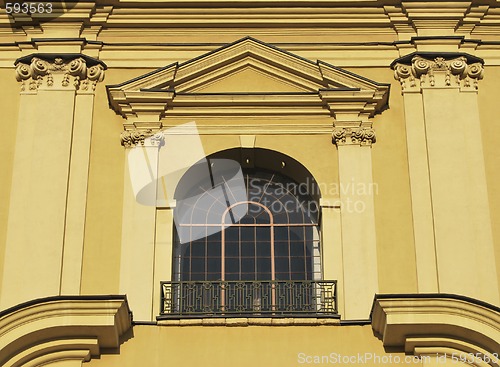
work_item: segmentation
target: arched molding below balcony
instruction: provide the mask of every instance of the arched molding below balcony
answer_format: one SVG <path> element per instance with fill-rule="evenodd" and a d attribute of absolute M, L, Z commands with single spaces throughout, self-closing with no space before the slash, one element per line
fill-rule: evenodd
<path fill-rule="evenodd" d="M 31 301 L 10 308 L 0 313 L 0 365 L 7 367 L 49 365 L 58 361 L 64 360 L 67 365 L 78 366 L 94 357 L 99 356 L 103 350 L 116 350 L 123 340 L 125 334 L 131 327 L 131 315 L 125 296 L 56 296 Z"/>
<path fill-rule="evenodd" d="M 376 295 L 374 302 L 371 316 L 373 332 L 383 341 L 384 347 L 402 349 L 407 353 L 419 356 L 444 356 L 454 363 L 466 358 L 466 362 L 478 367 L 499 366 L 498 352 L 500 348 L 500 308 L 496 306 L 467 297 L 449 294 L 415 294 L 413 295 Z"/>

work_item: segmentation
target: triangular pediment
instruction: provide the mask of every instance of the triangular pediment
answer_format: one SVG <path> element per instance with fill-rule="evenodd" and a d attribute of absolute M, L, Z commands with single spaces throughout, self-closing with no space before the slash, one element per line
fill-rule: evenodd
<path fill-rule="evenodd" d="M 227 97 L 233 101 L 246 94 L 245 105 L 249 105 L 248 96 L 265 95 L 275 96 L 272 104 L 279 107 L 280 102 L 276 96 L 283 95 L 307 95 L 308 109 L 315 100 L 310 96 L 315 94 L 318 108 L 324 108 L 323 96 L 327 95 L 331 101 L 331 93 L 338 91 L 345 98 L 363 91 L 362 98 L 366 99 L 368 94 L 374 96 L 374 100 L 366 103 L 376 103 L 374 110 L 378 110 L 387 103 L 388 85 L 380 84 L 321 61 L 311 61 L 255 39 L 248 37 L 185 62 L 171 64 L 142 76 L 120 84 L 107 87 L 111 106 L 124 117 L 128 114 L 137 114 L 141 109 L 151 111 L 152 106 L 165 106 L 165 110 L 176 105 L 176 101 L 183 106 L 195 106 L 196 101 L 203 101 L 204 105 L 211 104 L 224 103 L 224 97 L 216 98 L 204 98 L 199 96 L 216 95 L 226 96 L 235 95 L 240 97 Z M 281 99 L 288 109 L 293 103 L 292 97 Z M 259 98 L 255 97 L 252 103 L 259 106 Z M 274 97 L 261 98 L 262 104 Z M 305 100 L 297 97 L 297 101 Z M 143 107 L 137 109 L 138 104 Z"/>
<path fill-rule="evenodd" d="M 252 65 L 245 65 L 228 72 L 224 75 L 220 75 L 211 78 L 212 80 L 201 83 L 197 83 L 196 87 L 192 88 L 192 92 L 201 93 L 261 93 L 284 92 L 303 92 L 307 90 L 304 86 L 296 82 L 272 74 L 267 71 Z"/>

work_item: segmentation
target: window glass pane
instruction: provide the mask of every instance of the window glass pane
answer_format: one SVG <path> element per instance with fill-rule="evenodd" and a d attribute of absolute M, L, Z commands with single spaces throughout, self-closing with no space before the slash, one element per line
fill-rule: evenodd
<path fill-rule="evenodd" d="M 231 281 L 240 280 L 240 276 L 239 273 L 226 273 L 225 276 L 225 280 Z"/>
<path fill-rule="evenodd" d="M 191 256 L 196 257 L 204 257 L 205 255 L 205 243 L 201 241 L 195 241 L 191 243 Z"/>
<path fill-rule="evenodd" d="M 289 237 L 291 241 L 304 241 L 304 239 L 305 227 L 299 226 L 292 226 L 291 228 L 290 226 Z"/>
<path fill-rule="evenodd" d="M 191 271 L 194 272 L 205 272 L 205 259 L 203 258 L 192 258 L 191 261 Z"/>
<path fill-rule="evenodd" d="M 254 242 L 242 242 L 241 247 L 241 256 L 246 257 L 252 257 L 252 259 L 255 255 L 255 246 Z"/>
<path fill-rule="evenodd" d="M 243 217 L 240 221 L 239 223 L 242 224 L 255 224 L 255 219 L 253 217 L 246 215 L 248 216 Z"/>
<path fill-rule="evenodd" d="M 295 258 L 292 257 L 290 260 L 291 264 L 291 271 L 294 272 L 305 272 L 305 265 L 304 258 L 301 257 Z"/>
<path fill-rule="evenodd" d="M 312 241 L 313 241 L 313 229 L 315 229 L 311 226 L 307 226 L 309 227 L 305 227 L 304 234 L 305 232 L 305 236 L 304 238 L 308 243 Z"/>
<path fill-rule="evenodd" d="M 221 239 L 221 232 L 219 231 L 215 233 L 214 233 L 207 237 L 207 242 L 213 242 L 220 243 Z M 217 222 L 220 223 L 220 222 L 221 221 Z"/>
<path fill-rule="evenodd" d="M 276 257 L 275 260 L 275 271 L 278 272 L 287 273 L 289 270 L 289 258 L 287 257 Z"/>
<path fill-rule="evenodd" d="M 256 234 L 256 238 L 258 242 L 263 241 L 270 241 L 271 235 L 271 228 L 269 227 L 257 227 L 255 228 Z"/>
<path fill-rule="evenodd" d="M 277 224 L 285 224 L 289 223 L 288 216 L 289 215 L 285 212 L 287 211 L 281 211 L 283 212 L 276 213 L 273 215 L 274 223 Z"/>
<path fill-rule="evenodd" d="M 181 246 L 181 252 L 180 252 L 182 256 L 190 256 L 191 252 L 191 248 L 189 244 L 184 244 L 179 246 Z"/>
<path fill-rule="evenodd" d="M 289 243 L 287 242 L 282 241 L 278 241 L 276 242 L 275 243 L 275 256 L 289 256 Z"/>
<path fill-rule="evenodd" d="M 271 255 L 270 245 L 270 241 L 260 241 L 256 243 L 257 255 L 259 257 L 270 257 Z"/>
<path fill-rule="evenodd" d="M 241 271 L 245 273 L 255 272 L 255 259 L 251 258 L 242 258 L 241 261 Z"/>
<path fill-rule="evenodd" d="M 241 240 L 246 241 L 254 241 L 255 237 L 255 227 L 251 226 L 252 227 L 240 227 L 241 239 Z"/>
<path fill-rule="evenodd" d="M 221 260 L 218 256 L 217 258 L 208 258 L 207 261 L 207 272 L 220 272 L 221 268 Z"/>
<path fill-rule="evenodd" d="M 291 242 L 290 245 L 290 256 L 295 257 L 303 257 L 304 255 L 304 243 L 302 242 Z"/>
<path fill-rule="evenodd" d="M 251 273 L 242 273 L 241 276 L 240 280 L 249 281 L 256 280 L 256 276 L 254 272 L 249 272 Z"/>
<path fill-rule="evenodd" d="M 206 278 L 207 281 L 216 281 L 221 279 L 221 275 L 219 271 L 218 273 L 207 273 Z"/>
<path fill-rule="evenodd" d="M 305 262 L 306 264 L 306 271 L 308 274 L 313 273 L 314 269 L 313 258 L 310 256 L 306 256 Z"/>
<path fill-rule="evenodd" d="M 221 243 L 219 242 L 210 242 L 208 243 L 207 244 L 207 256 L 212 257 L 216 256 L 219 257 L 221 256 Z"/>
<path fill-rule="evenodd" d="M 228 240 L 225 244 L 225 256 L 228 257 L 235 257 L 240 256 L 239 249 L 239 242 L 233 241 L 229 242 Z"/>
<path fill-rule="evenodd" d="M 269 258 L 257 258 L 257 271 L 260 272 L 271 272 L 271 259 Z"/>
<path fill-rule="evenodd" d="M 281 227 L 274 227 L 274 237 L 276 241 L 284 241 L 288 240 L 288 227 L 284 227 L 280 226 Z"/>
<path fill-rule="evenodd" d="M 265 210 L 262 206 L 250 203 L 248 205 L 248 215 L 253 218 L 254 218 L 265 212 Z"/>
<path fill-rule="evenodd" d="M 305 276 L 306 275 L 302 272 L 298 273 L 291 273 L 290 281 L 291 280 L 306 280 Z"/>
<path fill-rule="evenodd" d="M 290 280 L 290 273 L 288 272 L 284 272 L 286 273 L 276 273 L 275 275 L 275 279 L 277 280 L 281 280 L 285 281 Z"/>
<path fill-rule="evenodd" d="M 297 211 L 290 211 L 288 212 L 289 218 L 289 223 L 304 223 L 305 219 L 305 218 L 300 207 L 296 207 L 295 210 L 299 210 Z"/>
<path fill-rule="evenodd" d="M 185 257 L 182 261 L 181 266 L 181 272 L 184 273 L 190 273 L 191 271 L 190 263 L 190 259 L 189 257 Z"/>
<path fill-rule="evenodd" d="M 237 258 L 226 258 L 225 261 L 225 271 L 228 273 L 239 273 L 240 270 L 239 265 L 239 259 Z"/>
<path fill-rule="evenodd" d="M 238 241 L 239 239 L 239 227 L 235 226 L 232 226 L 225 229 L 225 241 Z"/>
<path fill-rule="evenodd" d="M 271 280 L 271 272 L 260 272 L 256 274 L 256 279 L 259 280 Z"/>
<path fill-rule="evenodd" d="M 205 279 L 205 274 L 203 273 L 191 273 L 191 281 L 204 281 Z"/>

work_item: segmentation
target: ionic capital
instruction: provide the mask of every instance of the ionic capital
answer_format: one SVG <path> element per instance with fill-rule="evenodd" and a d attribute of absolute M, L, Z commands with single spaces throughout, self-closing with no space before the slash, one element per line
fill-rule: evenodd
<path fill-rule="evenodd" d="M 400 81 L 402 88 L 404 92 L 413 91 L 418 91 L 424 88 L 457 88 L 461 90 L 477 90 L 478 86 L 478 80 L 483 79 L 483 60 L 479 58 L 466 54 L 452 53 L 444 53 L 440 54 L 432 53 L 414 53 L 396 60 L 392 64 L 395 79 Z"/>
<path fill-rule="evenodd" d="M 352 128 L 342 127 L 334 127 L 332 134 L 332 142 L 338 146 L 343 145 L 367 145 L 369 146 L 376 142 L 376 137 L 375 132 L 373 128 L 365 127 Z"/>
<path fill-rule="evenodd" d="M 84 55 L 78 54 L 63 54 L 59 55 L 45 54 L 33 54 L 16 60 L 16 77 L 17 81 L 21 82 L 21 91 L 36 91 L 41 88 L 48 89 L 69 89 L 93 92 L 98 82 L 104 81 L 104 76 L 105 64 L 100 61 Z"/>

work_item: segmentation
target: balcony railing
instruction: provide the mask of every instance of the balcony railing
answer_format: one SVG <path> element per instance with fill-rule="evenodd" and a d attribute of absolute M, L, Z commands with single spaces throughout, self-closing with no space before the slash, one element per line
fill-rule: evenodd
<path fill-rule="evenodd" d="M 279 316 L 283 315 L 322 316 L 337 316 L 336 291 L 336 281 L 310 281 L 197 281 L 161 282 L 161 316 L 168 317 L 184 317 L 191 316 L 200 317 L 223 316 L 227 317 L 240 315 L 245 316 Z"/>

